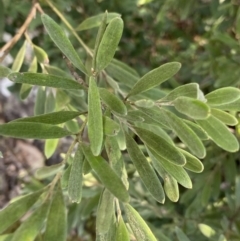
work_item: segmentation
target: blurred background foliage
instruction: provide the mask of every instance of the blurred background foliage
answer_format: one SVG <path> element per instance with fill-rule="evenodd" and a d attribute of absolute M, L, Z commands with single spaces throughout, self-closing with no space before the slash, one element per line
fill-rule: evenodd
<path fill-rule="evenodd" d="M 122 39 L 115 57 L 133 67 L 141 76 L 148 71 L 170 61 L 177 61 L 183 64 L 177 76 L 163 85 L 164 90 L 167 91 L 186 83 L 197 82 L 205 94 L 217 88 L 225 86 L 233 86 L 238 87 L 240 82 L 240 47 L 239 43 L 240 33 L 240 0 L 105 0 L 55 0 L 54 4 L 64 15 L 74 28 L 87 18 L 105 11 L 121 13 L 125 26 Z M 146 191 L 139 178 L 134 172 L 133 167 L 127 159 L 129 180 L 131 178 L 130 192 L 133 205 L 146 220 L 156 236 L 160 241 L 178 240 L 175 230 L 176 225 L 182 229 L 191 240 L 205 241 L 210 240 L 222 241 L 226 240 L 233 241 L 240 241 L 240 160 L 239 153 L 230 154 L 222 150 L 210 141 L 204 141 L 209 154 L 203 161 L 205 168 L 204 172 L 200 174 L 190 174 L 193 181 L 193 190 L 180 189 L 180 200 L 176 203 L 172 203 L 168 199 L 164 205 L 157 204 Z M 84 200 L 79 204 L 70 204 L 68 214 L 70 240 L 94 240 L 95 226 L 95 212 L 100 193 L 100 189 L 90 179 L 89 183 L 85 183 Z M 4 44 L 8 36 L 14 36 L 17 30 L 24 22 L 32 5 L 32 1 L 20 0 L 3 0 L 4 9 L 0 7 L 0 18 L 5 20 L 5 26 L 0 22 L 1 39 L 0 46 Z M 60 53 L 48 36 L 44 34 L 44 29 L 38 14 L 30 25 L 28 31 L 34 44 L 43 48 L 48 54 L 51 65 L 56 66 L 68 71 Z M 89 47 L 93 48 L 97 30 L 97 29 L 78 31 L 79 35 Z M 47 4 L 42 0 L 40 4 L 45 12 L 57 21 L 60 25 L 64 26 L 62 22 Z M 69 35 L 70 39 L 80 55 L 86 56 L 84 51 L 73 36 Z M 11 51 L 11 56 L 15 56 L 25 40 L 21 38 Z M 35 185 L 42 185 L 33 179 L 26 188 L 30 189 Z M 26 70 L 29 63 L 26 58 L 25 65 Z M 240 132 L 240 126 L 237 126 L 237 136 Z M 10 87 L 11 91 L 18 88 Z"/>

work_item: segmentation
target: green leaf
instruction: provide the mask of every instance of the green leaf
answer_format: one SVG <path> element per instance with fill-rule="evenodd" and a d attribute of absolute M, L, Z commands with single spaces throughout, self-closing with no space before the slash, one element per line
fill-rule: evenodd
<path fill-rule="evenodd" d="M 61 185 L 62 189 L 64 189 L 68 188 L 68 183 L 71 170 L 72 164 L 69 164 L 67 168 L 63 171 L 63 174 L 61 178 Z"/>
<path fill-rule="evenodd" d="M 87 160 L 85 158 L 83 166 L 83 174 L 85 175 L 89 173 L 90 171 L 91 173 L 92 168 Z"/>
<path fill-rule="evenodd" d="M 199 230 L 203 233 L 202 234 L 208 238 L 210 238 L 215 235 L 216 232 L 209 226 L 205 224 L 198 224 L 198 226 Z"/>
<path fill-rule="evenodd" d="M 37 123 L 25 122 L 10 122 L 12 123 L 2 124 L 0 126 L 0 135 L 7 136 L 15 138 L 32 139 L 52 139 L 59 138 L 71 135 L 73 134 L 64 129 L 57 126 L 55 126 L 48 124 Z"/>
<path fill-rule="evenodd" d="M 123 102 L 117 97 L 106 89 L 102 88 L 99 89 L 100 96 L 105 105 L 107 105 L 112 111 L 121 115 L 127 115 L 127 109 Z"/>
<path fill-rule="evenodd" d="M 73 65 L 84 73 L 87 74 L 87 71 L 81 60 L 78 55 L 68 38 L 65 34 L 61 27 L 55 22 L 52 18 L 45 14 L 42 14 L 41 18 L 44 25 L 49 35 L 53 41 L 57 46 L 63 53 L 73 64 Z"/>
<path fill-rule="evenodd" d="M 81 31 L 93 28 L 100 26 L 104 17 L 105 13 L 101 13 L 103 14 L 99 14 L 92 17 L 86 18 L 82 23 L 78 25 L 76 29 L 77 31 Z M 107 14 L 107 18 L 106 23 L 108 23 L 113 19 L 117 17 L 120 17 L 121 15 L 117 13 L 111 12 Z"/>
<path fill-rule="evenodd" d="M 234 126 L 238 124 L 238 121 L 236 117 L 228 113 L 227 113 L 224 111 L 217 109 L 211 109 L 211 114 L 216 118 L 222 122 L 227 125 Z"/>
<path fill-rule="evenodd" d="M 105 31 L 99 46 L 96 58 L 96 71 L 100 71 L 107 67 L 107 66 L 112 60 L 122 35 L 123 29 L 123 21 L 121 18 L 117 17 L 117 18 L 112 19 L 109 23 Z"/>
<path fill-rule="evenodd" d="M 13 236 L 13 234 L 3 234 L 5 235 L 0 235 L 0 241 L 11 241 Z"/>
<path fill-rule="evenodd" d="M 174 114 L 171 112 L 164 109 L 162 109 L 162 112 L 172 129 L 177 135 L 182 142 L 188 147 L 193 154 L 200 158 L 201 158 L 205 157 L 206 153 L 205 147 L 201 141 L 191 128 L 186 125 L 183 121 Z"/>
<path fill-rule="evenodd" d="M 14 60 L 12 67 L 12 71 L 14 72 L 18 72 L 20 70 L 24 60 L 26 49 L 27 40 L 26 42 L 25 40 L 22 46 L 18 52 Z"/>
<path fill-rule="evenodd" d="M 178 239 L 180 241 L 191 241 L 189 239 L 181 229 L 177 227 L 175 227 L 175 231 Z"/>
<path fill-rule="evenodd" d="M 49 63 L 49 61 L 47 53 L 40 47 L 33 44 L 33 48 L 35 56 L 36 56 L 37 60 L 40 64 L 45 64 Z"/>
<path fill-rule="evenodd" d="M 188 97 L 198 99 L 199 87 L 200 86 L 196 83 L 192 83 L 188 84 L 182 85 L 176 88 L 169 93 L 164 97 L 159 100 L 158 102 L 168 102 L 173 101 L 179 97 L 185 96 Z"/>
<path fill-rule="evenodd" d="M 175 165 L 177 165 L 181 166 L 185 165 L 186 161 L 183 155 L 178 149 L 161 137 L 157 135 L 152 132 L 145 129 L 134 127 L 135 130 L 137 134 L 140 138 L 145 144 L 147 146 L 154 150 L 156 153 L 162 157 Z"/>
<path fill-rule="evenodd" d="M 103 126 L 104 134 L 109 136 L 113 136 L 118 135 L 116 134 L 120 131 L 120 127 L 119 124 L 112 119 L 106 116 L 103 116 Z"/>
<path fill-rule="evenodd" d="M 173 76 L 178 72 L 181 67 L 181 64 L 177 62 L 170 62 L 172 63 L 167 63 L 149 72 L 142 77 L 133 87 L 128 94 L 126 98 L 130 97 L 130 96 L 138 94 L 146 91 L 159 85 Z"/>
<path fill-rule="evenodd" d="M 73 119 L 78 116 L 82 114 L 84 114 L 83 113 L 75 111 L 57 111 L 59 112 L 55 112 L 47 114 L 40 115 L 29 117 L 16 119 L 10 122 L 10 123 L 17 122 L 32 122 L 37 123 L 50 124 L 55 125 L 60 124 Z"/>
<path fill-rule="evenodd" d="M 31 85 L 27 84 L 23 84 L 21 85 L 20 94 L 20 98 L 23 100 L 27 98 L 31 91 L 32 87 Z M 34 57 L 29 67 L 28 72 L 36 73 L 37 71 L 37 59 L 38 58 Z"/>
<path fill-rule="evenodd" d="M 55 240 L 60 241 L 66 241 L 67 237 L 67 215 L 65 206 L 64 197 L 61 189 L 59 185 L 53 198 L 48 215 L 47 220 L 46 230 L 44 236 L 44 241 L 51 241 Z"/>
<path fill-rule="evenodd" d="M 208 185 L 204 185 L 201 195 L 201 203 L 203 207 L 206 207 L 208 205 L 210 197 L 211 197 L 212 193 L 212 187 L 211 183 L 208 183 Z"/>
<path fill-rule="evenodd" d="M 103 234 L 108 232 L 112 221 L 112 216 L 115 215 L 114 204 L 114 197 L 106 188 L 103 192 L 99 201 L 98 207 L 96 215 L 96 233 L 99 234 Z"/>
<path fill-rule="evenodd" d="M 88 134 L 92 151 L 95 156 L 99 155 L 101 151 L 103 139 L 103 122 L 101 105 L 99 91 L 97 87 L 97 85 L 94 78 L 90 77 L 89 87 L 88 100 Z"/>
<path fill-rule="evenodd" d="M 130 239 L 128 232 L 128 231 L 124 222 L 122 218 L 123 217 L 120 217 L 117 228 L 116 233 L 116 240 L 114 241 L 129 241 Z"/>
<path fill-rule="evenodd" d="M 195 133 L 201 140 L 208 140 L 209 138 L 209 137 L 205 131 L 198 125 L 195 123 L 194 123 L 191 121 L 183 119 L 183 120 Z"/>
<path fill-rule="evenodd" d="M 186 97 L 182 96 L 184 97 L 179 97 L 173 101 L 174 106 L 177 111 L 190 117 L 194 119 L 206 119 L 210 114 L 210 110 L 209 106 L 204 103 L 203 102 L 192 98 Z"/>
<path fill-rule="evenodd" d="M 231 152 L 235 152 L 239 150 L 239 144 L 237 139 L 236 138 L 223 123 L 213 116 L 210 116 L 208 119 L 204 120 L 198 120 L 197 123 L 207 132 L 210 137 L 218 146 L 227 151 Z"/>
<path fill-rule="evenodd" d="M 65 71 L 55 66 L 47 65 L 49 64 L 44 64 L 44 68 L 47 72 L 49 74 L 56 76 L 67 78 L 70 79 L 68 78 L 72 78 L 72 75 Z"/>
<path fill-rule="evenodd" d="M 139 77 L 135 75 L 130 71 L 130 72 L 124 68 L 123 69 L 122 65 L 116 64 L 116 63 L 112 61 L 107 67 L 106 70 L 109 75 L 114 79 L 118 80 L 120 83 L 124 83 L 125 86 L 131 87 L 138 81 Z"/>
<path fill-rule="evenodd" d="M 43 204 L 34 211 L 28 219 L 23 222 L 20 226 L 14 233 L 13 237 L 11 241 L 18 241 L 35 240 L 35 239 L 40 231 L 44 224 L 44 222 L 47 216 L 47 214 L 49 207 L 49 203 L 47 200 L 47 202 Z"/>
<path fill-rule="evenodd" d="M 44 149 L 44 153 L 47 159 L 48 159 L 53 155 L 57 148 L 59 141 L 59 139 L 49 139 L 45 141 Z"/>
<path fill-rule="evenodd" d="M 79 130 L 79 125 L 77 121 L 78 120 L 70 120 L 65 123 L 67 130 L 68 130 L 73 133 L 77 133 Z"/>
<path fill-rule="evenodd" d="M 48 74 L 36 73 L 32 73 L 26 72 L 24 73 L 11 73 L 8 77 L 10 80 L 16 83 L 24 83 L 32 85 L 44 86 L 63 89 L 69 90 L 72 89 L 74 90 L 77 89 L 81 89 L 83 88 L 81 84 L 71 79 L 67 79 L 67 78 Z"/>
<path fill-rule="evenodd" d="M 218 106 L 226 104 L 228 104 L 237 100 L 240 98 L 240 91 L 238 88 L 230 87 L 226 87 L 218 89 L 214 91 L 213 91 L 205 96 L 207 100 L 207 103 L 212 106 Z"/>
<path fill-rule="evenodd" d="M 154 235 L 144 220 L 134 208 L 128 204 L 125 204 L 124 207 L 126 212 L 127 220 L 130 226 L 137 241 L 157 241 L 156 237 Z"/>
<path fill-rule="evenodd" d="M 169 162 L 164 158 L 158 155 L 154 150 L 150 149 L 149 155 L 153 163 L 154 168 L 161 174 L 162 167 L 169 175 L 170 175 L 177 180 L 177 182 L 186 188 L 192 189 L 192 183 L 190 178 L 186 171 L 185 171 L 183 167 L 175 165 Z"/>
<path fill-rule="evenodd" d="M 123 182 L 126 188 L 128 189 L 129 186 L 127 172 L 125 167 L 124 162 L 121 151 L 120 151 L 116 137 L 108 136 L 107 136 L 105 140 L 105 148 L 108 156 L 109 162 L 113 169 Z"/>
<path fill-rule="evenodd" d="M 82 196 L 82 186 L 83 170 L 84 156 L 82 150 L 80 146 L 78 146 L 77 150 L 74 157 L 71 169 L 68 185 L 68 195 L 69 197 L 72 202 L 80 203 Z"/>
<path fill-rule="evenodd" d="M 165 129 L 170 129 L 170 126 L 168 122 L 164 116 L 161 109 L 145 108 L 142 107 L 138 109 L 143 113 L 140 115 L 144 120 L 145 123 L 158 125 L 159 126 Z"/>
<path fill-rule="evenodd" d="M 111 168 L 107 162 L 100 156 L 97 157 L 93 155 L 89 147 L 85 145 L 82 145 L 82 148 L 85 155 L 92 168 L 95 172 L 98 177 L 105 187 L 115 196 L 120 200 L 123 202 L 128 202 L 129 200 L 129 195 L 122 181 L 121 180 L 117 175 Z"/>
<path fill-rule="evenodd" d="M 44 179 L 50 176 L 52 176 L 59 172 L 60 171 L 64 168 L 64 164 L 62 163 L 57 163 L 59 164 L 55 164 L 50 166 L 45 166 L 40 168 L 36 170 L 35 177 L 39 179 Z"/>
<path fill-rule="evenodd" d="M 101 41 L 105 31 L 107 24 L 108 13 L 106 10 L 104 14 L 103 14 L 101 22 L 97 35 L 94 48 L 94 52 L 93 56 L 92 65 L 93 70 L 97 69 L 96 68 L 96 60 L 97 54 L 99 47 Z"/>
<path fill-rule="evenodd" d="M 219 237 L 218 241 L 227 241 L 226 237 L 225 237 L 222 233 Z"/>
<path fill-rule="evenodd" d="M 0 229 L 0 233 L 2 233 L 4 231 L 24 215 L 39 198 L 40 196 L 43 192 L 43 190 L 39 190 L 39 191 L 23 196 L 19 198 L 15 201 L 11 203 L 3 209 L 0 212 L 0 224 L 1 222 Z"/>
<path fill-rule="evenodd" d="M 46 89 L 42 87 L 38 87 L 38 90 L 35 102 L 34 111 L 34 115 L 40 115 L 45 113 L 45 109 L 46 95 Z"/>
<path fill-rule="evenodd" d="M 46 98 L 45 107 L 45 113 L 50 113 L 54 111 L 55 109 L 55 97 L 51 89 Z"/>
<path fill-rule="evenodd" d="M 222 110 L 233 111 L 240 111 L 240 99 L 239 99 L 235 101 L 230 103 L 217 106 L 215 107 Z"/>
<path fill-rule="evenodd" d="M 135 101 L 134 104 L 139 107 L 150 108 L 152 108 L 154 105 L 154 101 L 147 99 L 140 99 L 142 100 Z"/>
<path fill-rule="evenodd" d="M 158 178 L 154 170 L 151 166 L 142 152 L 138 146 L 138 145 L 134 140 L 129 134 L 125 133 L 126 140 L 127 150 L 132 161 L 138 172 L 141 179 L 148 190 L 153 197 L 153 198 L 157 200 L 158 202 L 163 203 L 165 202 L 165 197 L 163 189 L 159 179 Z"/>
<path fill-rule="evenodd" d="M 125 63 L 117 59 L 113 59 L 111 63 L 111 64 L 115 65 L 119 67 L 123 70 L 127 72 L 132 74 L 133 75 L 137 77 L 139 77 L 139 75 L 137 71 L 136 70 Z"/>
<path fill-rule="evenodd" d="M 0 78 L 7 77 L 11 72 L 12 74 L 12 70 L 4 66 L 0 65 Z"/>
<path fill-rule="evenodd" d="M 184 165 L 184 169 L 185 168 L 193 172 L 197 173 L 201 173 L 204 169 L 204 167 L 201 161 L 194 156 L 187 152 L 179 148 L 179 149 L 184 155 L 186 159 L 186 164 Z"/>

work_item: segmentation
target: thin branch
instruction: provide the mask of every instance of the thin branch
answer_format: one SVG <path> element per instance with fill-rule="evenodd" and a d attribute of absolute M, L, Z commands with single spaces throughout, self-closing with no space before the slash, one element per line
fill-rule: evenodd
<path fill-rule="evenodd" d="M 63 56 L 64 59 L 66 63 L 68 68 L 75 79 L 83 86 L 85 90 L 88 90 L 88 86 L 87 85 L 84 81 L 78 74 L 75 70 L 72 64 L 69 59 L 65 56 Z"/>
<path fill-rule="evenodd" d="M 31 9 L 25 21 L 21 27 L 16 35 L 0 49 L 0 53 L 2 53 L 3 54 L 0 59 L 0 61 L 1 63 L 11 49 L 18 41 L 26 30 L 29 25 L 31 22 L 34 17 L 35 19 L 36 14 L 36 10 L 37 10 L 42 13 L 43 13 L 43 11 L 40 6 L 39 3 L 34 3 L 34 4 Z"/>

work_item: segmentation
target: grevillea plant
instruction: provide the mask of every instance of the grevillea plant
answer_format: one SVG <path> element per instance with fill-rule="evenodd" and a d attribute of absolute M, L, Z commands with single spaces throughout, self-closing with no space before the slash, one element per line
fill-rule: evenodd
<path fill-rule="evenodd" d="M 179 201 L 179 184 L 187 189 L 192 189 L 192 182 L 188 172 L 192 172 L 196 175 L 204 170 L 201 160 L 206 156 L 206 149 L 203 141 L 210 140 L 227 152 L 237 152 L 240 145 L 233 133 L 234 129 L 227 126 L 236 126 L 238 122 L 235 115 L 240 105 L 240 92 L 238 88 L 230 87 L 221 88 L 205 95 L 196 83 L 182 85 L 167 93 L 160 90 L 159 85 L 176 75 L 182 66 L 179 62 L 166 63 L 141 76 L 133 69 L 124 63 L 115 59 L 114 56 L 121 38 L 124 24 L 119 14 L 113 13 L 106 13 L 87 19 L 75 31 L 55 7 L 53 8 L 86 50 L 86 59 L 80 58 L 64 31 L 51 17 L 43 13 L 41 19 L 46 32 L 62 53 L 70 72 L 64 72 L 59 68 L 48 64 L 48 54 L 40 47 L 33 44 L 28 36 L 18 53 L 11 69 L 0 65 L 0 77 L 6 77 L 13 82 L 21 84 L 20 95 L 22 99 L 27 98 L 33 86 L 37 86 L 37 93 L 34 111 L 35 115 L 14 120 L 0 125 L 0 136 L 27 139 L 45 139 L 45 156 L 50 157 L 55 151 L 60 138 L 69 137 L 73 141 L 60 163 L 50 166 L 44 166 L 36 171 L 35 177 L 47 185 L 31 193 L 16 199 L 0 211 L 0 233 L 5 240 L 18 241 L 33 241 L 38 237 L 45 241 L 67 241 L 68 230 L 67 209 L 72 202 L 81 205 L 83 193 L 87 190 L 86 177 L 90 175 L 96 179 L 97 190 L 93 199 L 86 201 L 85 210 L 93 208 L 95 203 L 98 203 L 96 214 L 96 240 L 113 241 L 127 241 L 131 240 L 144 241 L 153 241 L 157 240 L 148 225 L 131 204 L 133 198 L 129 189 L 129 172 L 127 166 L 132 164 L 132 169 L 137 172 L 148 193 L 162 206 L 167 198 L 173 202 Z M 88 47 L 75 32 L 89 27 L 99 26 L 93 51 Z M 33 57 L 28 72 L 19 72 L 23 62 L 27 42 L 33 47 Z M 31 215 L 21 220 L 21 225 L 13 232 L 7 232 L 8 228 L 30 211 Z M 185 234 L 177 227 L 176 232 L 180 241 L 188 240 Z M 38 63 L 42 68 L 38 72 Z M 163 240 L 168 240 L 166 236 Z"/>

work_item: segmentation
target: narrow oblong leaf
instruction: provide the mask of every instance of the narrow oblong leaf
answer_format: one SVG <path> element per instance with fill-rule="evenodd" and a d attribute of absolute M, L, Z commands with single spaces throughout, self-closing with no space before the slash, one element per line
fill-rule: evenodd
<path fill-rule="evenodd" d="M 107 162 L 101 156 L 97 156 L 97 157 L 93 155 L 89 147 L 85 145 L 82 145 L 83 153 L 84 151 L 85 156 L 98 177 L 105 187 L 115 196 L 120 200 L 123 202 L 128 202 L 129 200 L 129 195 L 123 183 L 120 178 L 117 175 L 111 168 Z"/>
<path fill-rule="evenodd" d="M 175 231 L 178 239 L 180 241 L 191 241 L 189 239 L 181 229 L 177 227 L 175 227 Z"/>
<path fill-rule="evenodd" d="M 31 139 L 52 139 L 59 138 L 71 135 L 73 134 L 64 129 L 57 126 L 55 126 L 48 124 L 37 123 L 25 122 L 10 122 L 12 123 L 2 124 L 0 126 L 0 135 L 12 137 L 16 138 Z"/>
<path fill-rule="evenodd" d="M 0 78 L 6 77 L 11 73 L 13 72 L 11 69 L 4 66 L 0 65 Z"/>
<path fill-rule="evenodd" d="M 204 120 L 198 120 L 197 123 L 207 132 L 210 137 L 218 146 L 227 151 L 231 152 L 235 152 L 239 150 L 239 144 L 237 139 L 222 122 L 213 116 L 210 116 L 208 119 Z"/>
<path fill-rule="evenodd" d="M 35 239 L 43 226 L 44 222 L 46 218 L 49 206 L 49 202 L 48 201 L 43 204 L 31 214 L 31 216 L 21 224 L 19 228 L 15 231 L 11 241 L 18 241 L 35 240 Z"/>
<path fill-rule="evenodd" d="M 240 91 L 238 88 L 230 87 L 224 87 L 211 92 L 204 97 L 207 99 L 207 103 L 212 106 L 219 106 L 221 105 L 230 103 L 235 101 L 239 99 L 240 97 Z"/>
<path fill-rule="evenodd" d="M 11 241 L 13 236 L 13 234 L 3 234 L 5 235 L 0 235 L 0 241 Z"/>
<path fill-rule="evenodd" d="M 134 104 L 139 107 L 150 108 L 154 106 L 154 101 L 147 99 L 140 99 L 142 100 L 135 101 Z"/>
<path fill-rule="evenodd" d="M 92 63 L 93 70 L 97 69 L 96 68 L 96 59 L 99 46 L 105 31 L 107 25 L 108 13 L 106 10 L 102 17 L 101 23 L 98 31 L 95 43 L 94 50 L 93 58 Z"/>
<path fill-rule="evenodd" d="M 214 229 L 213 229 L 209 226 L 205 224 L 202 223 L 198 224 L 198 226 L 199 230 L 203 233 L 202 234 L 208 238 L 210 238 L 216 234 L 214 233 L 216 233 Z"/>
<path fill-rule="evenodd" d="M 55 109 L 55 97 L 52 91 L 50 89 L 50 91 L 47 96 L 46 98 L 45 105 L 45 113 L 50 113 L 54 111 Z"/>
<path fill-rule="evenodd" d="M 125 203 L 124 208 L 126 212 L 127 220 L 130 226 L 137 241 L 157 241 L 156 237 L 154 235 L 144 220 L 139 214 L 131 205 Z"/>
<path fill-rule="evenodd" d="M 145 144 L 145 145 L 149 147 L 158 153 L 158 155 L 162 156 L 162 157 L 175 165 L 183 166 L 186 162 L 185 158 L 181 152 L 175 147 L 171 144 L 161 137 L 157 135 L 152 132 L 145 129 L 134 127 L 135 130 L 137 134 L 140 138 Z"/>
<path fill-rule="evenodd" d="M 194 156 L 187 152 L 181 149 L 179 149 L 184 155 L 186 159 L 186 164 L 184 165 L 184 169 L 185 168 L 191 171 L 196 173 L 200 173 L 204 170 L 204 166 L 200 160 Z"/>
<path fill-rule="evenodd" d="M 106 188 L 103 192 L 99 201 L 96 217 L 96 230 L 97 234 L 103 234 L 108 232 L 112 221 L 112 217 L 114 214 L 114 197 Z"/>
<path fill-rule="evenodd" d="M 46 230 L 44 236 L 44 241 L 51 241 L 55 240 L 62 241 L 66 241 L 67 237 L 67 215 L 65 206 L 64 197 L 61 189 L 59 185 L 53 198 L 48 215 L 47 220 Z"/>
<path fill-rule="evenodd" d="M 113 136 L 117 135 L 117 134 L 120 130 L 120 125 L 112 119 L 106 116 L 103 116 L 103 126 L 104 134 L 109 136 Z"/>
<path fill-rule="evenodd" d="M 81 112 L 73 111 L 57 111 L 59 112 L 54 112 L 46 114 L 29 117 L 22 118 L 16 119 L 8 123 L 19 122 L 32 122 L 37 123 L 50 124 L 55 125 L 63 123 L 73 119 L 82 114 Z"/>
<path fill-rule="evenodd" d="M 240 111 L 240 99 L 239 99 L 235 101 L 227 104 L 223 104 L 218 106 L 215 107 L 222 110 L 233 111 Z"/>
<path fill-rule="evenodd" d="M 177 62 L 169 62 L 171 63 L 167 63 L 149 72 L 142 77 L 133 87 L 128 94 L 126 98 L 130 97 L 130 96 L 138 94 L 146 91 L 159 85 L 170 78 L 178 72 L 181 67 L 181 64 Z"/>
<path fill-rule="evenodd" d="M 126 188 L 128 189 L 129 186 L 127 173 L 122 155 L 121 151 L 119 148 L 118 143 L 116 137 L 108 136 L 107 136 L 105 140 L 105 147 L 108 157 L 110 163 L 113 169 L 123 182 Z"/>
<path fill-rule="evenodd" d="M 20 98 L 23 100 L 27 98 L 31 91 L 32 87 L 32 85 L 27 84 L 23 84 L 21 85 L 20 94 Z M 35 73 L 37 72 L 38 65 L 37 64 L 37 59 L 38 58 L 34 57 L 29 67 L 28 72 Z"/>
<path fill-rule="evenodd" d="M 222 122 L 227 125 L 234 126 L 238 124 L 238 121 L 236 117 L 224 111 L 217 109 L 212 108 L 211 110 L 211 114 L 216 118 Z"/>
<path fill-rule="evenodd" d="M 177 111 L 190 117 L 194 119 L 205 119 L 209 116 L 210 112 L 210 109 L 208 105 L 207 105 L 203 102 L 202 101 L 187 97 L 179 97 L 173 101 L 174 106 Z"/>
<path fill-rule="evenodd" d="M 165 159 L 157 154 L 154 150 L 150 149 L 149 155 L 153 163 L 154 168 L 160 173 L 161 173 L 162 168 L 170 175 L 176 179 L 178 183 L 185 187 L 186 188 L 191 189 L 192 187 L 192 183 L 190 178 L 188 174 L 184 169 L 183 167 L 175 165 L 169 162 Z"/>
<path fill-rule="evenodd" d="M 27 72 L 23 73 L 18 73 L 14 72 L 7 76 L 12 81 L 16 83 L 24 83 L 32 85 L 45 86 L 50 87 L 63 89 L 67 90 L 71 89 L 75 90 L 76 89 L 81 89 L 83 88 L 81 84 L 71 79 L 67 79 L 67 78 L 48 74 L 36 73 L 31 73 Z"/>
<path fill-rule="evenodd" d="M 110 109 L 116 113 L 120 114 L 121 115 L 126 115 L 127 113 L 127 109 L 123 102 L 117 97 L 106 89 L 102 88 L 99 89 L 100 96 L 102 100 Z"/>
<path fill-rule="evenodd" d="M 14 60 L 12 67 L 12 71 L 14 72 L 18 72 L 20 70 L 23 63 L 24 58 L 25 56 L 27 41 L 24 41 L 23 45 L 22 46 L 18 52 Z"/>
<path fill-rule="evenodd" d="M 57 163 L 59 164 L 55 164 L 50 166 L 45 166 L 38 169 L 37 170 L 35 174 L 36 178 L 41 179 L 43 179 L 53 175 L 60 171 L 64 168 L 64 164 L 62 163 Z"/>
<path fill-rule="evenodd" d="M 68 183 L 71 170 L 72 164 L 69 164 L 68 166 L 63 172 L 61 179 L 61 185 L 62 189 L 64 189 L 68 188 Z"/>
<path fill-rule="evenodd" d="M 103 122 L 101 105 L 99 92 L 94 78 L 90 77 L 89 87 L 88 100 L 88 134 L 90 142 L 91 149 L 94 155 L 96 156 L 100 154 L 102 146 L 103 138 Z"/>
<path fill-rule="evenodd" d="M 45 141 L 44 149 L 44 153 L 47 159 L 48 159 L 53 155 L 57 148 L 59 141 L 59 139 L 49 139 Z"/>
<path fill-rule="evenodd" d="M 141 179 L 148 190 L 153 197 L 153 198 L 157 200 L 158 202 L 163 203 L 165 202 L 165 197 L 162 185 L 161 185 L 160 181 L 151 165 L 149 163 L 144 155 L 138 146 L 138 145 L 129 134 L 125 133 L 126 139 L 127 150 L 132 161 L 138 172 Z"/>
<path fill-rule="evenodd" d="M 36 98 L 34 108 L 34 115 L 40 115 L 45 113 L 45 109 L 46 95 L 46 88 L 40 86 L 39 88 L 38 86 L 38 89 Z"/>
<path fill-rule="evenodd" d="M 175 178 L 168 174 L 165 170 L 161 165 L 156 165 L 156 168 L 155 168 L 158 173 L 162 178 L 164 181 L 164 190 L 166 194 L 167 197 L 173 202 L 177 202 L 179 198 L 179 191 L 178 184 Z M 154 167 L 155 167 L 155 162 L 154 164 L 152 160 L 152 162 Z M 149 154 L 150 156 L 151 157 L 152 157 L 151 154 Z M 149 152 L 149 150 L 147 151 Z"/>
<path fill-rule="evenodd" d="M 33 46 L 34 53 L 36 57 L 38 62 L 44 64 L 50 63 L 49 62 L 48 56 L 47 54 L 41 47 L 34 45 Z"/>
<path fill-rule="evenodd" d="M 68 195 L 71 201 L 73 202 L 80 203 L 82 196 L 82 186 L 83 170 L 84 156 L 82 150 L 80 146 L 78 146 L 77 150 L 74 157 L 72 165 L 69 179 L 68 184 Z"/>
<path fill-rule="evenodd" d="M 44 190 L 39 190 L 39 191 L 23 196 L 18 199 L 10 204 L 0 211 L 0 224 L 1 222 L 0 229 L 0 233 L 2 233 L 4 231 L 24 215 L 39 198 L 41 194 L 42 194 Z"/>
<path fill-rule="evenodd" d="M 129 241 L 130 239 L 128 231 L 124 222 L 122 218 L 123 217 L 120 217 L 117 228 L 116 233 L 116 241 Z"/>
<path fill-rule="evenodd" d="M 65 34 L 61 27 L 55 22 L 52 18 L 45 14 L 42 14 L 41 18 L 44 26 L 46 29 L 49 35 L 53 41 L 57 46 L 63 53 L 73 64 L 73 65 L 84 73 L 87 74 L 87 71 L 81 60 L 78 55 L 68 38 Z"/>
<path fill-rule="evenodd" d="M 188 147 L 193 154 L 200 158 L 201 158 L 205 157 L 206 153 L 205 147 L 204 146 L 202 142 L 190 127 L 187 126 L 181 119 L 171 112 L 164 109 L 162 109 L 162 113 L 163 113 L 165 117 L 172 129 L 177 135 L 182 142 Z"/>
<path fill-rule="evenodd" d="M 93 28 L 100 26 L 103 18 L 105 14 L 103 13 L 85 19 L 82 23 L 78 25 L 76 29 L 77 31 L 81 31 Z M 108 23 L 113 19 L 117 17 L 120 17 L 120 14 L 112 12 L 111 12 L 107 14 L 107 18 L 106 23 Z"/>
<path fill-rule="evenodd" d="M 183 96 L 184 96 L 197 99 L 198 97 L 199 85 L 196 83 L 189 83 L 191 84 L 186 84 L 178 87 L 173 90 L 166 95 L 166 96 L 162 98 L 157 102 L 168 102 L 173 101 L 177 98 Z"/>
<path fill-rule="evenodd" d="M 114 79 L 115 79 L 119 82 L 124 84 L 126 86 L 130 87 L 130 88 L 138 81 L 139 77 L 134 74 L 130 71 L 130 72 L 124 68 L 120 65 L 117 64 L 112 61 L 107 67 L 106 70 L 109 75 Z"/>
<path fill-rule="evenodd" d="M 191 121 L 183 119 L 183 120 L 195 133 L 201 140 L 208 140 L 209 138 L 209 137 L 205 131 L 198 125 L 195 123 L 194 123 Z"/>
<path fill-rule="evenodd" d="M 112 19 L 109 23 L 105 31 L 99 46 L 96 58 L 96 67 L 97 71 L 100 71 L 107 67 L 107 66 L 111 61 L 113 58 L 123 32 L 123 21 L 121 18 L 117 17 L 117 18 Z"/>

